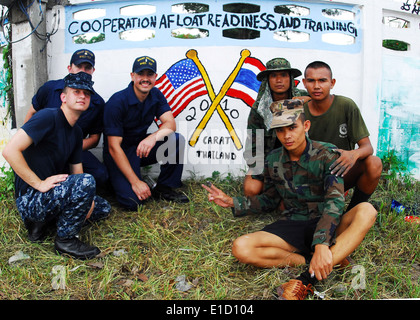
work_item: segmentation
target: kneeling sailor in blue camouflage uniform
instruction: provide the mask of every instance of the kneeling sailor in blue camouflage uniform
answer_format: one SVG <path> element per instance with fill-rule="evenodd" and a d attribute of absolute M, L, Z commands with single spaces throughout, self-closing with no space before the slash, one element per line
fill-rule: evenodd
<path fill-rule="evenodd" d="M 368 203 L 361 203 L 343 215 L 344 201 L 344 189 L 342 177 L 333 175 L 329 168 L 339 155 L 334 152 L 335 146 L 327 143 L 311 141 L 306 135 L 310 127 L 310 122 L 305 120 L 302 103 L 298 100 L 274 102 L 270 108 L 273 113 L 271 128 L 276 130 L 276 135 L 282 144 L 280 148 L 274 150 L 266 157 L 264 169 L 264 189 L 262 194 L 248 197 L 230 197 L 214 186 L 202 186 L 209 192 L 208 199 L 223 207 L 231 207 L 235 216 L 242 216 L 251 213 L 262 213 L 275 210 L 283 199 L 285 209 L 280 215 L 279 220 L 256 232 L 239 237 L 234 241 L 232 250 L 235 257 L 241 262 L 264 268 L 302 265 L 306 263 L 310 267 L 296 279 L 291 280 L 277 289 L 280 299 L 303 300 L 317 281 L 327 278 L 335 265 L 348 265 L 347 258 L 363 240 L 365 235 L 376 220 L 376 210 Z"/>
<path fill-rule="evenodd" d="M 77 236 L 86 220 L 93 221 L 105 218 L 109 215 L 111 208 L 108 202 L 100 197 L 95 195 L 96 189 L 95 179 L 89 174 L 84 174 L 82 164 L 82 131 L 79 126 L 75 125 L 79 117 L 89 106 L 90 96 L 93 91 L 91 77 L 88 73 L 81 72 L 76 74 L 70 74 L 65 77 L 65 87 L 61 95 L 62 103 L 61 108 L 45 109 L 39 111 L 17 131 L 3 151 L 4 158 L 8 161 L 15 173 L 15 187 L 16 205 L 27 229 L 29 238 L 32 242 L 45 240 L 48 228 L 51 223 L 56 223 L 57 233 L 55 240 L 55 248 L 58 253 L 67 254 L 78 259 L 88 259 L 93 258 L 101 252 L 97 247 L 81 242 Z M 70 164 L 70 175 L 64 173 L 68 164 Z"/>

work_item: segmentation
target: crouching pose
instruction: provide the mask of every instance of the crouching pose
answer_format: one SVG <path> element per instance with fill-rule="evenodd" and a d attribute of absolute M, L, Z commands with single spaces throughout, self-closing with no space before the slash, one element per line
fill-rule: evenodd
<path fill-rule="evenodd" d="M 310 140 L 306 135 L 310 127 L 310 122 L 305 119 L 302 104 L 299 100 L 276 102 L 271 105 L 273 116 L 271 128 L 276 130 L 276 134 L 283 147 L 274 150 L 266 157 L 264 171 L 264 189 L 261 195 L 246 197 L 230 197 L 214 186 L 202 186 L 209 192 L 208 199 L 223 207 L 231 207 L 235 216 L 242 216 L 251 213 L 260 213 L 274 211 L 283 199 L 285 209 L 278 220 L 259 231 L 239 237 L 233 243 L 233 254 L 241 262 L 264 268 L 302 265 L 307 263 L 308 267 L 297 279 L 293 279 L 277 289 L 280 298 L 297 300 L 304 299 L 311 288 L 318 281 L 327 278 L 334 266 L 348 264 L 347 258 L 360 244 L 376 219 L 376 212 L 372 205 L 365 202 L 358 205 L 343 215 L 344 201 L 344 192 L 343 177 L 333 175 L 329 168 L 339 156 L 334 145 Z"/>
<path fill-rule="evenodd" d="M 183 157 L 185 142 L 184 137 L 176 132 L 176 123 L 170 107 L 165 97 L 155 86 L 157 75 L 157 63 L 155 59 L 147 56 L 135 58 L 130 76 L 132 80 L 126 88 L 113 94 L 106 104 L 104 111 L 104 131 L 105 137 L 103 155 L 117 199 L 121 206 L 129 210 L 135 210 L 149 198 L 161 199 L 181 203 L 190 202 L 186 195 L 173 189 L 182 187 Z M 160 171 L 156 186 L 152 188 L 145 182 L 141 172 L 141 168 L 156 163 L 160 163 Z M 152 133 L 147 132 L 156 118 L 162 123 L 157 130 Z"/>
<path fill-rule="evenodd" d="M 17 131 L 3 151 L 4 158 L 8 161 L 15 173 L 15 191 L 17 208 L 28 231 L 28 237 L 32 242 L 45 240 L 50 225 L 55 223 L 57 231 L 55 242 L 55 250 L 61 254 L 67 254 L 78 259 L 88 259 L 93 258 L 101 252 L 98 247 L 80 241 L 77 236 L 86 220 L 92 221 L 105 218 L 109 215 L 111 208 L 107 201 L 95 195 L 96 191 L 95 179 L 89 174 L 84 174 L 82 164 L 82 131 L 79 126 L 75 125 L 79 117 L 89 106 L 90 96 L 93 91 L 91 77 L 88 73 L 81 72 L 76 74 L 70 74 L 64 78 L 65 87 L 61 95 L 62 104 L 60 108 L 43 109 L 38 112 Z"/>

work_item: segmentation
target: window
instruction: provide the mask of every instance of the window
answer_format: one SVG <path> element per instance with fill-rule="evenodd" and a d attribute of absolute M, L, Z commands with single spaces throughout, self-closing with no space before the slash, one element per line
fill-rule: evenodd
<path fill-rule="evenodd" d="M 106 14 L 106 10 L 104 9 L 88 9 L 84 10 L 81 10 L 73 13 L 73 19 L 78 20 L 90 20 L 105 16 Z"/>
<path fill-rule="evenodd" d="M 121 15 L 130 16 L 136 16 L 147 15 L 152 14 L 156 12 L 156 7 L 151 5 L 130 5 L 132 6 L 128 6 L 122 7 L 120 9 L 120 13 Z"/>
<path fill-rule="evenodd" d="M 410 26 L 410 22 L 406 20 L 397 17 L 391 16 L 384 16 L 382 21 L 384 25 L 394 28 L 401 28 L 399 29 L 405 28 L 409 28 Z"/>
<path fill-rule="evenodd" d="M 73 38 L 73 42 L 77 44 L 91 44 L 104 41 L 105 39 L 105 34 L 103 33 L 86 33 L 86 34 L 74 36 Z"/>
<path fill-rule="evenodd" d="M 324 33 L 322 36 L 322 41 L 330 44 L 339 45 L 351 45 L 355 43 L 357 39 L 353 36 L 339 33 L 335 33 Z M 322 9 L 322 13 L 325 17 L 330 18 L 334 20 L 355 20 L 355 13 L 351 11 L 341 9 L 333 8 L 331 9 Z M 339 28 L 339 29 L 343 28 L 345 31 L 348 27 L 345 22 L 341 22 L 337 21 L 338 22 L 334 22 Z"/>
<path fill-rule="evenodd" d="M 292 42 L 305 42 L 310 40 L 310 34 L 303 32 L 296 31 L 292 31 L 288 30 L 289 31 L 280 31 L 274 32 L 274 39 L 279 41 Z"/>
<path fill-rule="evenodd" d="M 328 43 L 338 45 L 351 45 L 355 43 L 355 37 L 349 35 L 334 33 L 326 33 L 322 35 L 322 41 Z"/>
<path fill-rule="evenodd" d="M 193 28 L 180 28 L 172 30 L 171 35 L 172 37 L 182 39 L 195 39 L 204 38 L 209 36 L 209 31 L 205 29 Z"/>
<path fill-rule="evenodd" d="M 260 12 L 260 7 L 261 6 L 247 3 L 229 3 L 231 4 L 227 4 L 223 5 L 223 10 L 226 12 L 235 13 L 239 13 L 243 14 L 248 13 L 256 13 Z"/>
<path fill-rule="evenodd" d="M 136 29 L 134 30 L 130 30 L 124 31 L 119 33 L 119 37 L 121 40 L 132 41 L 142 41 L 152 39 L 155 37 L 155 32 L 154 30 L 142 29 Z"/>
<path fill-rule="evenodd" d="M 201 13 L 208 12 L 209 10 L 209 5 L 205 4 L 195 3 L 179 3 L 181 4 L 176 4 L 171 6 L 172 12 L 180 14 L 188 14 Z"/>
<path fill-rule="evenodd" d="M 294 5 L 279 5 L 274 7 L 274 12 L 279 14 L 293 16 L 306 16 L 310 14 L 310 9 L 305 7 Z"/>
<path fill-rule="evenodd" d="M 323 15 L 329 18 L 335 19 L 338 20 L 354 20 L 355 16 L 355 13 L 347 10 L 339 9 L 323 9 L 322 12 Z"/>
<path fill-rule="evenodd" d="M 143 41 L 153 39 L 155 36 L 155 30 L 151 30 L 147 29 L 151 25 L 150 20 L 147 16 L 146 18 L 142 19 L 140 25 L 142 29 L 136 29 L 123 31 L 119 33 L 119 37 L 121 40 L 132 41 Z M 156 6 L 150 5 L 129 5 L 131 6 L 120 7 L 120 15 L 125 16 L 143 16 L 152 14 L 156 12 Z"/>
<path fill-rule="evenodd" d="M 239 18 L 242 22 L 242 26 L 247 26 L 252 27 L 253 23 L 252 16 L 251 14 L 260 12 L 260 6 L 258 5 L 246 3 L 232 3 L 223 5 L 223 10 L 226 12 L 238 14 Z M 243 40 L 255 39 L 260 38 L 260 31 L 255 30 L 250 28 L 234 28 L 224 29 L 222 32 L 223 37 L 228 38 L 234 39 Z"/>
<path fill-rule="evenodd" d="M 260 31 L 244 28 L 233 28 L 231 29 L 227 29 L 223 30 L 223 37 L 235 39 L 245 40 L 248 39 L 255 39 L 260 37 Z"/>
<path fill-rule="evenodd" d="M 86 20 L 92 20 L 106 15 L 106 9 L 88 9 L 84 10 L 81 10 L 73 13 L 73 20 L 85 20 L 83 24 L 87 24 L 84 26 L 90 30 L 95 29 L 99 31 L 99 29 L 95 27 L 98 23 L 94 21 L 91 23 Z M 88 32 L 83 34 L 72 37 L 73 43 L 80 44 L 90 44 L 105 41 L 105 34 L 98 32 Z"/>
<path fill-rule="evenodd" d="M 186 15 L 182 20 L 184 27 L 171 30 L 171 36 L 175 38 L 182 39 L 196 39 L 205 38 L 209 36 L 209 31 L 205 29 L 190 27 L 187 25 L 193 25 L 193 19 Z M 209 5 L 205 4 L 197 3 L 182 3 L 176 4 L 171 6 L 172 12 L 179 14 L 192 14 L 208 12 L 209 10 Z"/>
<path fill-rule="evenodd" d="M 391 39 L 385 39 L 384 41 L 383 39 L 382 46 L 385 48 L 396 51 L 408 51 L 409 49 L 410 44 L 403 41 Z"/>

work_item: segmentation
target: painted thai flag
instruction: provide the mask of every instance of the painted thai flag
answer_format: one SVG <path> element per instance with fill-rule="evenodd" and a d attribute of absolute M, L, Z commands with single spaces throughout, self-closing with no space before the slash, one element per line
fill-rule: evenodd
<path fill-rule="evenodd" d="M 243 65 L 235 79 L 232 85 L 229 89 L 226 94 L 227 96 L 240 99 L 250 107 L 251 107 L 256 100 L 261 82 L 256 79 L 257 74 L 262 71 L 266 69 L 263 63 L 259 60 L 255 58 L 251 57 L 247 57 L 244 62 Z"/>
<path fill-rule="evenodd" d="M 204 95 L 208 93 L 203 79 L 194 61 L 190 59 L 183 59 L 171 66 L 156 82 L 156 87 L 163 93 L 167 100 L 175 117 L 193 100 L 200 96 Z"/>

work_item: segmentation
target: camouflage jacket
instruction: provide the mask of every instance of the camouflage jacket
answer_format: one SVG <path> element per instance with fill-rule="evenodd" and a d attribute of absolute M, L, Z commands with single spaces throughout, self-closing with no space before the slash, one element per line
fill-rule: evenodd
<path fill-rule="evenodd" d="M 312 141 L 307 138 L 307 146 L 299 161 L 291 161 L 286 151 L 283 147 L 273 150 L 266 158 L 264 168 L 264 190 L 261 195 L 249 197 L 235 197 L 233 212 L 235 216 L 241 216 L 251 213 L 261 213 L 274 211 L 279 205 L 282 198 L 286 209 L 282 212 L 279 219 L 302 220 L 319 219 L 315 232 L 312 245 L 321 244 L 331 245 L 334 240 L 335 230 L 340 221 L 344 206 L 344 189 L 343 178 L 331 174 L 329 168 L 339 156 L 331 150 L 336 149 L 334 145 L 322 142 Z"/>

